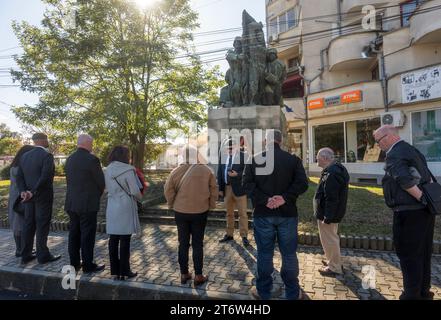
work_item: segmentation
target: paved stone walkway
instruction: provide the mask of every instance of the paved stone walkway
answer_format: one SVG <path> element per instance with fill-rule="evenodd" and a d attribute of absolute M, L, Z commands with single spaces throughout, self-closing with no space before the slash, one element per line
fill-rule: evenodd
<path fill-rule="evenodd" d="M 323 257 L 321 248 L 301 246 L 298 251 L 300 270 L 299 279 L 302 287 L 310 299 L 342 300 L 373 299 L 398 299 L 401 292 L 402 279 L 396 254 L 386 252 L 342 249 L 345 274 L 334 279 L 322 277 L 318 272 Z M 245 248 L 241 245 L 240 238 L 236 235 L 236 241 L 224 244 L 218 244 L 218 240 L 224 235 L 224 230 L 216 229 L 206 229 L 204 272 L 209 276 L 209 282 L 199 288 L 222 293 L 248 295 L 251 286 L 255 284 L 254 275 L 256 264 L 256 246 L 253 239 L 249 248 Z M 138 272 L 138 277 L 132 281 L 181 287 L 177 253 L 177 232 L 175 226 L 153 225 L 144 225 L 142 238 L 133 239 L 131 263 L 133 271 Z M 45 265 L 30 263 L 26 268 L 43 271 L 60 272 L 63 266 L 69 263 L 67 251 L 67 232 L 55 232 L 50 234 L 49 247 L 53 253 L 64 255 L 59 261 Z M 20 260 L 13 255 L 15 249 L 12 235 L 9 230 L 0 229 L 0 266 L 20 268 Z M 110 278 L 109 262 L 107 251 L 107 236 L 98 233 L 96 247 L 97 264 L 106 264 L 106 270 L 95 275 L 99 278 Z M 441 256 L 433 256 L 432 264 L 433 270 L 432 277 L 433 289 L 437 299 L 441 299 Z M 366 279 L 369 268 L 375 272 L 375 289 L 363 289 L 362 279 Z M 283 298 L 283 283 L 277 271 L 274 283 L 276 296 Z M 280 270 L 280 255 L 276 250 L 275 259 L 275 269 Z"/>

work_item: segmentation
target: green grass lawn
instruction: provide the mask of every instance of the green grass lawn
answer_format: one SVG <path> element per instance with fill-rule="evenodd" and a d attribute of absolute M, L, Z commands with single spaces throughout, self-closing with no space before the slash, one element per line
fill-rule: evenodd
<path fill-rule="evenodd" d="M 377 186 L 370 186 L 350 185 L 347 212 L 340 226 L 340 233 L 345 235 L 374 236 L 390 236 L 392 231 L 392 212 L 386 206 L 384 202 L 382 188 Z M 299 231 L 317 233 L 317 223 L 313 216 L 312 201 L 315 190 L 318 182 L 318 178 L 311 178 L 308 191 L 299 198 L 297 203 L 299 212 Z M 55 195 L 54 206 L 54 216 L 57 221 L 67 221 L 68 219 L 64 211 L 65 190 L 66 186 L 65 179 L 61 177 L 56 177 L 55 182 L 54 191 Z M 162 196 L 164 182 L 168 174 L 163 173 L 156 175 L 149 175 L 147 178 L 150 184 L 150 188 L 143 198 L 148 201 L 152 200 L 154 201 Z M 7 204 L 9 185 L 9 181 L 0 181 L 0 216 L 7 215 Z M 441 239 L 441 222 L 437 219 L 435 234 L 435 239 Z M 105 197 L 102 198 L 99 220 L 103 220 L 106 200 Z"/>

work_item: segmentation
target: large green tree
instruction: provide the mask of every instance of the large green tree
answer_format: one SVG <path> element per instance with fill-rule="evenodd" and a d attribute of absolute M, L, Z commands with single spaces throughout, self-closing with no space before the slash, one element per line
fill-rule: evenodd
<path fill-rule="evenodd" d="M 9 129 L 6 124 L 2 123 L 0 123 L 0 155 L 3 156 L 5 155 L 10 156 L 14 156 L 19 149 L 22 145 L 22 138 L 20 134 L 16 132 L 14 132 Z"/>
<path fill-rule="evenodd" d="M 13 78 L 21 83 L 21 89 L 39 94 L 39 102 L 35 105 L 15 106 L 14 113 L 25 123 L 39 127 L 45 125 L 65 136 L 74 135 L 81 131 L 90 133 L 96 138 L 99 148 L 107 151 L 111 144 L 124 143 L 130 146 L 132 153 L 132 162 L 141 168 L 146 158 L 146 145 L 166 137 L 167 130 L 174 128 L 187 130 L 190 123 L 205 124 L 207 106 L 215 103 L 218 89 L 221 85 L 218 69 L 206 69 L 199 57 L 195 56 L 192 33 L 197 26 L 197 15 L 191 8 L 188 0 L 160 0 L 155 7 L 142 10 L 129 0 L 79 0 L 75 1 L 43 0 L 48 6 L 40 27 L 33 26 L 25 22 L 13 22 L 13 28 L 25 53 L 15 59 L 20 69 L 12 72 Z"/>

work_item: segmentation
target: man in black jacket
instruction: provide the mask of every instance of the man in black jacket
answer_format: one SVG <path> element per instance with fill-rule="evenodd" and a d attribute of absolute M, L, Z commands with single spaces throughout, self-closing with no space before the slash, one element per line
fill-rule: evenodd
<path fill-rule="evenodd" d="M 282 150 L 280 146 L 282 142 L 282 133 L 277 130 L 266 130 L 266 150 L 253 158 L 251 164 L 246 164 L 244 173 L 243 182 L 248 194 L 252 200 L 254 209 L 253 213 L 254 235 L 257 247 L 257 269 L 256 288 L 252 288 L 251 293 L 254 298 L 267 300 L 271 298 L 274 247 L 277 240 L 282 258 L 281 275 L 285 285 L 286 299 L 298 300 L 302 297 L 298 279 L 299 267 L 296 253 L 298 235 L 297 231 L 298 223 L 298 216 L 296 204 L 296 199 L 308 189 L 308 182 L 302 162 L 298 157 Z"/>
<path fill-rule="evenodd" d="M 419 186 L 432 180 L 425 157 L 415 148 L 401 139 L 396 128 L 386 124 L 374 132 L 375 141 L 386 154 L 385 175 L 382 182 L 386 204 L 394 211 L 393 226 L 393 236 L 396 253 L 399 259 L 403 275 L 403 284 L 404 290 L 399 299 L 433 299 L 433 294 L 430 290 L 431 286 L 431 261 L 433 241 L 435 218 L 427 208 L 424 196 Z"/>
<path fill-rule="evenodd" d="M 78 137 L 77 150 L 66 160 L 66 173 L 67 189 L 65 205 L 65 211 L 69 214 L 70 220 L 69 241 L 68 246 L 71 264 L 78 271 L 81 265 L 80 258 L 80 248 L 81 250 L 83 272 L 94 272 L 104 270 L 104 265 L 99 266 L 93 262 L 95 240 L 97 224 L 97 213 L 99 210 L 101 196 L 105 188 L 104 176 L 99 159 L 95 156 L 91 154 L 93 142 L 92 136 L 83 134 Z"/>
<path fill-rule="evenodd" d="M 227 152 L 223 157 L 220 164 L 219 164 L 217 176 L 219 188 L 219 195 L 225 199 L 225 203 L 227 214 L 227 230 L 225 236 L 219 241 L 220 243 L 233 240 L 235 226 L 234 211 L 237 206 L 239 217 L 239 229 L 243 244 L 248 247 L 249 243 L 247 238 L 248 232 L 247 198 L 246 193 L 242 185 L 242 178 L 246 160 L 248 156 L 243 149 L 235 145 L 232 138 L 231 138 L 226 142 Z"/>
<path fill-rule="evenodd" d="M 22 236 L 22 264 L 26 264 L 36 258 L 40 264 L 55 261 L 61 258 L 61 255 L 54 256 L 50 253 L 47 244 L 47 240 L 49 232 L 52 215 L 53 197 L 53 182 L 55 170 L 54 159 L 53 155 L 47 151 L 49 144 L 46 134 L 36 133 L 31 137 L 36 147 L 23 155 L 20 161 L 17 177 L 17 182 L 22 198 L 25 203 L 25 219 Z M 32 254 L 33 242 L 36 235 L 36 256 Z"/>
<path fill-rule="evenodd" d="M 318 271 L 324 276 L 333 276 L 343 273 L 341 261 L 340 245 L 340 241 L 338 233 L 338 226 L 345 214 L 348 194 L 349 175 L 345 167 L 341 164 L 336 162 L 333 150 L 329 148 L 323 148 L 318 151 L 317 156 L 318 167 L 323 168 L 319 184 L 314 197 L 314 214 L 318 221 L 318 227 L 321 241 L 327 261 L 323 261 L 324 267 Z"/>

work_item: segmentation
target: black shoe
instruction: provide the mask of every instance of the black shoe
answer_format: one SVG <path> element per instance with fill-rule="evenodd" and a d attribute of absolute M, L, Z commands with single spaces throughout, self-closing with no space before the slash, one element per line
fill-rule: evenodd
<path fill-rule="evenodd" d="M 435 296 L 434 292 L 429 291 L 425 293 L 424 293 L 421 295 L 423 300 L 434 300 L 434 296 Z"/>
<path fill-rule="evenodd" d="M 103 271 L 105 269 L 105 265 L 99 265 L 93 264 L 92 268 L 84 268 L 83 266 L 83 273 L 90 273 Z"/>
<path fill-rule="evenodd" d="M 126 278 L 129 279 L 136 277 L 139 274 L 137 273 L 130 272 L 124 276 L 120 276 L 120 280 L 125 280 Z"/>
<path fill-rule="evenodd" d="M 18 259 L 18 257 L 22 257 L 21 253 L 19 252 L 21 251 L 16 251 L 15 255 Z M 36 250 L 32 250 L 32 254 L 31 252 L 32 255 L 36 255 Z"/>
<path fill-rule="evenodd" d="M 31 255 L 30 256 L 25 258 L 23 257 L 22 256 L 21 264 L 23 264 L 23 265 L 28 263 L 36 259 L 37 258 L 36 255 L 33 254 Z"/>
<path fill-rule="evenodd" d="M 233 240 L 234 238 L 231 236 L 225 235 L 220 241 L 219 239 L 219 243 L 221 243 Z"/>
<path fill-rule="evenodd" d="M 326 269 L 319 269 L 319 272 L 322 276 L 327 277 L 335 277 L 339 274 L 335 272 L 334 272 L 328 268 L 324 268 Z"/>
<path fill-rule="evenodd" d="M 50 255 L 48 258 L 39 262 L 41 264 L 43 264 L 56 261 L 60 259 L 61 257 L 61 255 Z"/>
<path fill-rule="evenodd" d="M 249 240 L 245 237 L 243 237 L 242 240 L 244 246 L 249 246 L 250 244 Z"/>

